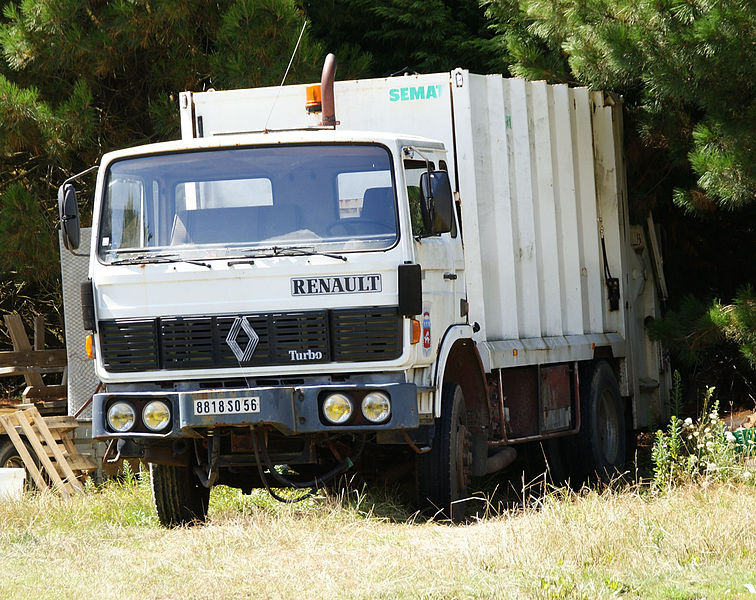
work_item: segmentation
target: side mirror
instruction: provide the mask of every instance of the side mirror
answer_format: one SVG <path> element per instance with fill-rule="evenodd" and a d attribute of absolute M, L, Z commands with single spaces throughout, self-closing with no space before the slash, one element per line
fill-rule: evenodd
<path fill-rule="evenodd" d="M 420 179 L 421 209 L 425 231 L 432 235 L 450 232 L 452 228 L 453 218 L 453 197 L 449 177 L 446 171 L 423 172 Z"/>
<path fill-rule="evenodd" d="M 58 204 L 62 235 L 64 245 L 70 252 L 78 249 L 80 242 L 80 225 L 77 201 L 74 185 L 70 183 L 65 183 L 58 189 Z"/>

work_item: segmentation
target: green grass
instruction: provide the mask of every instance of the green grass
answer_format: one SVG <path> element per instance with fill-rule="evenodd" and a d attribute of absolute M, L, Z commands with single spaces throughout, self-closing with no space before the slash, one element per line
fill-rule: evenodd
<path fill-rule="evenodd" d="M 459 526 L 427 522 L 404 511 L 390 493 L 367 494 L 352 490 L 291 505 L 277 504 L 260 491 L 248 497 L 228 488 L 214 488 L 208 525 L 171 530 L 161 529 L 153 512 L 148 483 L 134 480 L 88 488 L 86 494 L 67 501 L 47 493 L 0 504 L 0 598 L 43 600 L 47 598 L 387 598 L 591 598 L 752 598 L 744 584 L 756 584 L 756 488 L 738 483 L 675 488 L 657 496 L 634 489 L 618 491 L 551 492 L 536 507 L 507 512 Z"/>

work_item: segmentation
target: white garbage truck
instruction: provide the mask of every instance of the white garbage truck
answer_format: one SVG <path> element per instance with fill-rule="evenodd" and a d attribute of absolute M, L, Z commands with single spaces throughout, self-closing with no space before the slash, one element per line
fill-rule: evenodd
<path fill-rule="evenodd" d="M 473 478 L 509 466 L 519 444 L 546 439 L 575 472 L 613 473 L 624 466 L 630 432 L 667 416 L 669 374 L 661 347 L 646 336 L 644 323 L 657 315 L 665 290 L 657 233 L 650 217 L 638 226 L 629 224 L 622 140 L 621 100 L 603 92 L 465 71 L 333 82 L 334 62 L 329 55 L 321 84 L 180 94 L 181 139 L 106 153 L 99 166 L 94 203 L 89 280 L 81 287 L 89 350 L 103 387 L 93 401 L 93 437 L 113 443 L 113 451 L 148 462 L 160 521 L 168 526 L 206 518 L 210 487 L 221 483 L 247 491 L 264 486 L 280 498 L 280 487 L 316 488 L 391 446 L 412 456 L 419 506 L 452 519 L 462 519 Z M 73 178 L 60 186 L 59 203 L 64 241 L 71 250 L 78 245 L 79 226 Z"/>

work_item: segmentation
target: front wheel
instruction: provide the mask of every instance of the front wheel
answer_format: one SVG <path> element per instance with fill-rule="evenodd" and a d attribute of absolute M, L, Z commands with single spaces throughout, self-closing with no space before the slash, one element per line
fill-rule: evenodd
<path fill-rule="evenodd" d="M 150 463 L 150 470 L 152 493 L 159 520 L 163 526 L 168 527 L 200 523 L 204 522 L 207 517 L 210 490 L 202 485 L 190 467 L 170 466 Z"/>
<path fill-rule="evenodd" d="M 459 501 L 466 497 L 470 483 L 472 459 L 472 436 L 467 424 L 467 417 L 462 389 L 456 383 L 446 383 L 442 388 L 441 415 L 435 422 L 435 432 L 431 451 L 425 454 L 418 455 L 416 468 L 418 499 L 421 508 L 437 517 L 446 518 L 459 523 L 464 517 L 464 503 Z"/>

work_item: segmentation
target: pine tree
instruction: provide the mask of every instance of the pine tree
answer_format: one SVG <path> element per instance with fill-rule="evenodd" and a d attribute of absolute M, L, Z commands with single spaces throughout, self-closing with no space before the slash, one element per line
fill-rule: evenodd
<path fill-rule="evenodd" d="M 350 62 L 356 51 L 360 57 L 367 53 L 371 60 L 361 72 L 362 77 L 384 77 L 405 72 L 426 73 L 451 70 L 456 67 L 465 67 L 475 72 L 488 73 L 501 67 L 495 47 L 490 44 L 491 32 L 477 0 L 299 0 L 312 20 L 314 35 L 332 51 Z"/>

